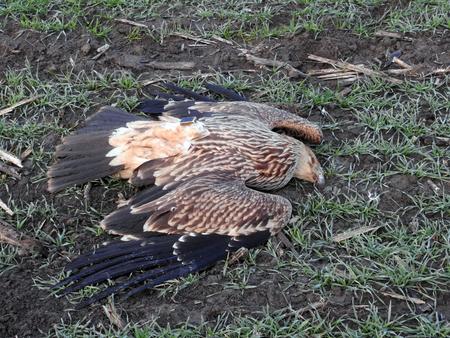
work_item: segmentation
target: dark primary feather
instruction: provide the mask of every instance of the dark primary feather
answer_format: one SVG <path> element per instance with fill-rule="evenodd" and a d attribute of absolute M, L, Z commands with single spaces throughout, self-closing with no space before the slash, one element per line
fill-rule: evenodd
<path fill-rule="evenodd" d="M 216 101 L 208 96 L 204 96 L 199 94 L 195 92 L 178 86 L 173 83 L 168 82 L 163 84 L 163 86 L 170 90 L 174 92 L 182 95 L 188 98 L 191 98 L 195 100 L 202 101 Z"/>
<path fill-rule="evenodd" d="M 234 91 L 218 85 L 210 83 L 207 83 L 205 86 L 207 89 L 226 98 L 227 100 L 234 101 L 247 101 L 246 97 L 245 97 Z"/>
<path fill-rule="evenodd" d="M 189 90 L 181 88 L 172 83 L 165 83 L 164 87 L 182 95 L 176 95 L 172 93 L 156 92 L 152 94 L 158 98 L 144 100 L 138 105 L 137 109 L 142 112 L 149 114 L 158 115 L 165 113 L 170 116 L 181 117 L 188 115 L 194 115 L 198 117 L 205 116 L 206 112 L 199 112 L 195 113 L 187 109 L 194 105 L 195 101 L 212 102 L 216 102 L 218 101 L 208 96 L 204 96 Z M 248 101 L 245 97 L 233 90 L 212 83 L 208 83 L 204 86 L 211 92 L 221 96 L 230 101 Z M 166 108 L 170 101 L 179 101 L 171 108 Z M 188 100 L 189 97 L 192 100 Z"/>
<path fill-rule="evenodd" d="M 65 294 L 76 291 L 88 285 L 95 285 L 110 279 L 114 279 L 132 274 L 125 282 L 117 281 L 115 285 L 109 287 L 81 303 L 80 306 L 86 306 L 121 290 L 128 289 L 127 297 L 169 280 L 184 276 L 190 273 L 201 271 L 211 266 L 218 261 L 225 258 L 229 252 L 233 252 L 242 247 L 251 248 L 265 243 L 270 236 L 270 232 L 266 231 L 246 236 L 232 237 L 212 234 L 208 235 L 195 234 L 181 235 L 169 235 L 142 240 L 138 240 L 127 242 L 115 242 L 79 257 L 67 266 L 67 270 L 73 270 L 73 274 L 53 287 L 57 288 L 66 287 L 61 294 Z"/>

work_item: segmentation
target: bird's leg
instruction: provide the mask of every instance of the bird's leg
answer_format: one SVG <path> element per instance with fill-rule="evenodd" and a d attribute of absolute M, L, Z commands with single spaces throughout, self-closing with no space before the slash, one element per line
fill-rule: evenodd
<path fill-rule="evenodd" d="M 231 254 L 231 255 L 228 261 L 228 265 L 231 265 L 235 263 L 241 259 L 243 257 L 247 255 L 249 250 L 247 248 L 243 247 L 242 247 L 238 249 L 238 250 Z"/>

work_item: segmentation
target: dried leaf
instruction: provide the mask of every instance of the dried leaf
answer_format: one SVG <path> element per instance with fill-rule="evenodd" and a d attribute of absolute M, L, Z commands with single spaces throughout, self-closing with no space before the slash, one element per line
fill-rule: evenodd
<path fill-rule="evenodd" d="M 21 106 L 32 102 L 40 98 L 42 96 L 38 95 L 20 101 L 14 104 L 9 107 L 0 110 L 0 116 L 7 114 L 11 112 L 15 109 Z"/>
<path fill-rule="evenodd" d="M 18 167 L 21 168 L 23 167 L 22 164 L 21 160 L 17 157 L 10 153 L 0 149 L 0 159 L 2 159 L 5 161 L 7 161 L 14 164 Z"/>
<path fill-rule="evenodd" d="M 388 292 L 381 292 L 383 295 L 391 297 L 395 299 L 404 300 L 418 305 L 422 305 L 426 304 L 426 302 L 420 299 L 412 297 L 405 296 L 400 294 Z"/>
<path fill-rule="evenodd" d="M 367 226 L 351 230 L 334 236 L 332 240 L 335 242 L 341 242 L 343 241 L 368 232 L 377 230 L 382 226 Z"/>

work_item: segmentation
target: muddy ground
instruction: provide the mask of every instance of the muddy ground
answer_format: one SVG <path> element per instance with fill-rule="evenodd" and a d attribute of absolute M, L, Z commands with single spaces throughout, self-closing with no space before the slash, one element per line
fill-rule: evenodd
<path fill-rule="evenodd" d="M 70 70 L 74 73 L 94 70 L 100 73 L 128 71 L 145 80 L 178 76 L 179 72 L 149 69 L 144 61 L 195 61 L 196 67 L 180 74 L 188 76 L 194 72 L 210 73 L 213 69 L 224 73 L 244 71 L 249 74 L 267 71 L 246 60 L 240 53 L 237 46 L 218 41 L 211 45 L 195 46 L 194 42 L 176 36 L 168 37 L 161 43 L 149 37 L 130 42 L 126 37 L 133 27 L 120 23 L 115 24 L 109 36 L 110 49 L 96 60 L 92 59 L 105 41 L 94 37 L 82 27 L 62 34 L 47 34 L 21 28 L 17 22 L 9 20 L 0 32 L 0 73 L 25 68 L 29 64 L 42 80 L 51 79 L 57 74 Z M 71 231 L 79 233 L 70 252 L 63 248 L 46 248 L 36 255 L 20 258 L 16 266 L 0 274 L 0 337 L 33 337 L 47 334 L 55 324 L 88 318 L 92 325 L 109 321 L 100 305 L 75 311 L 67 298 L 55 298 L 46 290 L 37 288 L 33 279 L 48 279 L 59 274 L 68 258 L 79 252 L 87 251 L 110 236 L 104 234 L 96 237 L 82 229 L 97 221 L 80 209 L 80 201 L 69 193 L 51 197 L 45 190 L 45 183 L 42 179 L 35 183 L 33 179 L 45 170 L 30 159 L 25 161 L 20 180 L 7 178 L 5 189 L 0 190 L 0 198 L 28 202 L 49 200 L 57 211 L 55 218 L 60 228 L 71 227 Z M 223 262 L 204 273 L 198 281 L 182 289 L 173 297 L 161 297 L 153 290 L 127 300 L 115 300 L 119 313 L 130 322 L 148 321 L 156 316 L 158 323 L 175 325 L 186 320 L 193 324 L 214 320 L 225 310 L 243 315 L 256 313 L 266 307 L 271 311 L 291 306 L 295 309 L 300 309 L 320 300 L 318 294 L 302 292 L 308 277 L 297 276 L 294 283 L 270 272 L 278 266 L 277 259 L 263 251 L 257 258 L 258 271 L 250 275 L 250 284 L 258 287 L 242 290 L 224 289 Z M 307 54 L 314 54 L 333 59 L 346 59 L 353 63 L 376 64 L 377 60 L 384 61 L 386 51 L 402 50 L 402 61 L 418 66 L 425 74 L 440 65 L 450 65 L 450 35 L 446 32 L 407 34 L 413 40 L 384 37 L 363 38 L 348 31 L 330 29 L 318 35 L 305 32 L 282 38 L 258 40 L 247 43 L 241 42 L 242 46 L 262 57 L 287 61 L 304 72 L 324 66 L 307 60 Z M 351 305 L 366 304 L 369 298 L 377 302 L 381 310 L 391 305 L 392 312 L 400 313 L 409 307 L 404 301 L 383 298 L 375 300 L 374 296 L 354 293 L 344 288 L 334 287 L 329 289 L 327 308 L 320 310 L 334 318 L 351 316 L 354 310 Z M 405 195 L 432 189 L 423 178 L 405 175 L 396 175 L 385 178 L 383 186 L 384 201 L 378 206 L 385 211 L 393 211 L 410 205 L 410 199 Z M 107 190 L 103 184 L 94 183 L 90 193 L 89 203 L 95 210 L 102 210 L 103 215 L 114 209 L 120 186 Z M 352 140 L 364 130 L 350 127 L 346 130 L 324 130 L 326 143 L 334 144 L 339 140 Z M 314 190 L 310 185 L 293 183 L 279 192 L 298 203 Z M 65 128 L 74 128 L 84 117 L 78 110 L 59 111 L 59 125 Z M 383 158 L 376 159 L 364 154 L 356 164 L 350 157 L 340 159 L 342 166 L 356 165 L 356 169 L 374 168 Z M 443 318 L 450 319 L 450 297 L 448 292 L 439 293 L 435 309 Z M 331 104 L 323 106 L 333 119 L 345 119 L 352 122 L 354 118 L 345 110 Z M 42 137 L 43 151 L 51 152 L 60 140 L 60 135 L 56 133 Z M 329 123 L 329 119 L 318 108 L 306 113 L 298 110 L 302 115 L 320 123 Z M 85 116 L 90 115 L 114 93 L 106 91 L 91 100 L 98 105 L 86 110 Z M 25 227 L 47 226 L 45 215 L 31 215 Z M 328 187 L 345 188 L 347 182 L 328 177 Z M 352 227 L 346 219 L 335 223 L 335 233 Z M 335 89 L 337 84 L 310 79 L 311 83 Z M 402 220 L 406 225 L 413 217 L 413 213 L 403 213 Z M 147 94 L 151 89 L 145 86 L 139 94 Z M 15 111 L 6 118 L 20 118 Z M 443 188 L 448 190 L 450 184 L 443 182 Z M 420 118 L 429 118 L 425 110 Z"/>

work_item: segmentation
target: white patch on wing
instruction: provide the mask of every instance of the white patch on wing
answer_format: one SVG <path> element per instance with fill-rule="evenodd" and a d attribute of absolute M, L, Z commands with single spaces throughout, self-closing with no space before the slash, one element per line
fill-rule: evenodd
<path fill-rule="evenodd" d="M 128 132 L 129 130 L 129 128 L 125 127 L 122 127 L 115 129 L 112 134 L 111 136 L 114 137 L 112 136 L 117 136 L 122 135 Z"/>
<path fill-rule="evenodd" d="M 192 143 L 190 141 L 186 140 L 183 144 L 184 153 L 188 153 L 187 152 L 189 149 Z"/>
<path fill-rule="evenodd" d="M 121 241 L 126 241 L 137 240 L 141 239 L 139 237 L 132 235 L 125 235 L 121 237 Z"/>
<path fill-rule="evenodd" d="M 122 147 L 118 146 L 120 147 L 116 147 L 109 151 L 105 156 L 108 157 L 115 157 L 121 154 L 123 151 Z"/>
<path fill-rule="evenodd" d="M 109 138 L 109 144 L 114 148 L 105 155 L 113 158 L 109 164 L 112 166 L 124 165 L 123 170 L 118 174 L 123 178 L 129 178 L 133 174 L 134 170 L 144 163 L 151 160 L 165 158 L 187 153 L 192 145 L 193 141 L 208 136 L 209 132 L 203 123 L 197 121 L 190 124 L 182 124 L 180 119 L 172 117 L 164 117 L 157 121 L 135 121 L 127 123 L 127 127 L 122 127 L 115 130 Z"/>

